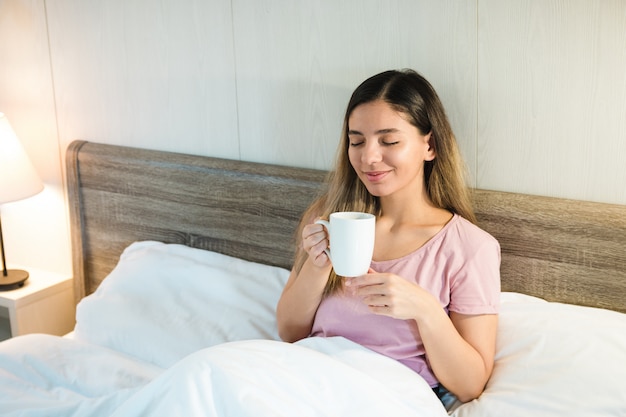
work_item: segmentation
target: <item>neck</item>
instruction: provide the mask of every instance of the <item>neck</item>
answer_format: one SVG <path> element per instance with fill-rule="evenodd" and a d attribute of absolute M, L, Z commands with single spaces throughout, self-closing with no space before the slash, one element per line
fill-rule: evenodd
<path fill-rule="evenodd" d="M 397 193 L 380 198 L 381 208 L 381 216 L 394 222 L 405 223 L 418 223 L 431 215 L 435 211 L 440 210 L 435 207 L 426 191 L 425 187 L 420 187 L 420 190 L 412 190 L 411 192 Z"/>

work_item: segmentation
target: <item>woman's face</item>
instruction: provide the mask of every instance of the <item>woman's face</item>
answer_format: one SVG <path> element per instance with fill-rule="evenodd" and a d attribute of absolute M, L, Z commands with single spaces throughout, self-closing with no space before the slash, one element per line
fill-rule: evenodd
<path fill-rule="evenodd" d="M 396 111 L 388 104 L 380 99 L 372 102 L 361 104 L 354 109 L 348 118 L 348 135 L 349 143 L 348 154 L 350 162 L 359 177 L 371 194 L 380 198 L 407 193 L 413 193 L 405 195 L 421 195 L 424 187 L 423 171 L 425 161 L 434 159 L 435 153 L 429 144 L 430 134 L 422 135 L 417 128 L 407 121 L 404 114 Z"/>

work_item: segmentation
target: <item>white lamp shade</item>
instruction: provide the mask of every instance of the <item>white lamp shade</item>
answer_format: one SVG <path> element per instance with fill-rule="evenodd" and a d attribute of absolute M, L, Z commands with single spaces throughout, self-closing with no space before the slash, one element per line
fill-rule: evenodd
<path fill-rule="evenodd" d="M 43 190 L 43 184 L 20 142 L 4 114 L 0 112 L 0 204 L 20 200 L 34 195 Z"/>

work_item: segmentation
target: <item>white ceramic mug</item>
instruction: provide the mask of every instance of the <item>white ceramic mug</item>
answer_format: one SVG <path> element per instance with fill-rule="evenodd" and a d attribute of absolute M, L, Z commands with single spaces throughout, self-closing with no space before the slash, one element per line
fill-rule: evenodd
<path fill-rule="evenodd" d="M 330 215 L 329 221 L 317 219 L 316 223 L 324 225 L 328 232 L 330 245 L 326 252 L 330 259 L 336 274 L 345 277 L 354 277 L 366 274 L 370 266 L 373 254 L 375 235 L 375 218 L 373 214 L 358 212 L 335 212 Z"/>

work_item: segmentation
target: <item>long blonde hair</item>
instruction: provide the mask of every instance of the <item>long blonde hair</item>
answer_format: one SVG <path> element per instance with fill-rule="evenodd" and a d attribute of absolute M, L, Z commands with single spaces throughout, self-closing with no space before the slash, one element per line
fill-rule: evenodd
<path fill-rule="evenodd" d="M 359 85 L 352 94 L 345 113 L 340 143 L 336 155 L 335 168 L 330 171 L 326 183 L 326 188 L 321 196 L 313 202 L 303 215 L 296 237 L 298 243 L 294 267 L 298 273 L 308 255 L 301 247 L 301 235 L 303 227 L 317 217 L 327 218 L 331 213 L 339 211 L 360 211 L 379 215 L 381 210 L 379 198 L 372 195 L 358 177 L 349 160 L 348 119 L 357 106 L 377 100 L 383 100 L 396 110 L 407 116 L 407 120 L 416 127 L 422 135 L 431 133 L 431 146 L 434 146 L 436 156 L 434 160 L 425 162 L 424 176 L 427 193 L 435 206 L 459 215 L 474 223 L 476 222 L 466 181 L 466 170 L 454 135 L 443 106 L 436 92 L 430 83 L 414 70 L 386 71 L 369 78 Z M 335 292 L 342 284 L 342 280 L 332 270 L 324 292 L 324 296 Z"/>

